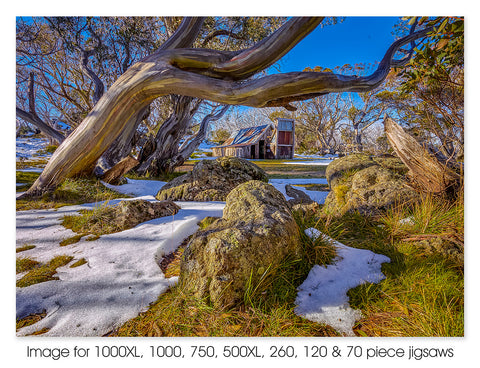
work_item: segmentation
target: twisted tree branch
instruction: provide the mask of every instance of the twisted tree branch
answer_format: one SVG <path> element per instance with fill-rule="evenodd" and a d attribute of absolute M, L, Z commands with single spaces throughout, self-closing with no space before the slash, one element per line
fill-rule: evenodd
<path fill-rule="evenodd" d="M 378 86 L 388 75 L 395 52 L 403 45 L 425 35 L 428 30 L 416 32 L 396 41 L 390 46 L 375 72 L 368 76 L 363 77 L 339 75 L 333 73 L 299 72 L 271 75 L 261 78 L 241 81 L 275 62 L 319 24 L 322 18 L 293 18 L 273 34 L 251 48 L 235 53 L 201 49 L 162 49 L 131 66 L 102 97 L 82 123 L 65 141 L 56 151 L 41 175 L 26 194 L 37 194 L 56 186 L 64 177 L 77 175 L 86 167 L 91 167 L 113 141 L 130 123 L 131 117 L 157 97 L 170 94 L 176 94 L 204 99 L 228 105 L 244 105 L 254 107 L 283 106 L 292 101 L 297 101 L 327 93 L 342 92 L 366 92 Z M 182 22 L 186 37 L 190 40 L 195 28 L 200 20 L 187 19 Z M 176 42 L 167 41 L 168 46 L 182 44 L 182 40 L 173 35 Z"/>

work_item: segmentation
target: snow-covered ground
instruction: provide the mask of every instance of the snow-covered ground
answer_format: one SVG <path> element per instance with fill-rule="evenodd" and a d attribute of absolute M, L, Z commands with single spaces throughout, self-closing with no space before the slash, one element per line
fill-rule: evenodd
<path fill-rule="evenodd" d="M 50 329 L 42 336 L 102 336 L 147 309 L 149 305 L 177 281 L 177 277 L 165 278 L 158 265 L 164 255 L 173 252 L 183 240 L 197 230 L 199 221 L 208 216 L 221 217 L 225 202 L 176 202 L 182 208 L 176 215 L 152 220 L 121 232 L 105 235 L 94 241 L 87 241 L 84 237 L 77 243 L 60 248 L 59 242 L 76 234 L 60 225 L 62 216 L 76 214 L 80 210 L 102 205 L 102 203 L 62 207 L 58 209 L 21 211 L 16 213 L 16 247 L 35 244 L 35 248 L 18 253 L 16 257 L 28 257 L 45 263 L 58 255 L 69 255 L 75 258 L 67 265 L 57 269 L 58 280 L 40 283 L 24 288 L 17 288 L 17 318 L 46 311 L 46 317 L 35 324 L 21 329 L 16 334 L 23 336 L 44 328 Z M 377 282 L 384 278 L 380 270 L 381 264 L 390 260 L 386 257 L 364 250 L 350 248 L 334 241 L 338 256 L 334 263 L 325 267 L 315 266 L 298 290 L 296 313 L 314 321 L 326 323 L 347 335 L 352 334 L 352 326 L 361 313 L 349 308 L 347 290 L 364 282 Z M 152 201 L 155 195 L 166 182 L 128 179 L 126 184 L 118 186 L 105 185 L 121 193 Z M 47 140 L 17 139 L 17 158 L 31 158 L 37 151 L 47 145 Z M 287 197 L 284 185 L 327 184 L 326 179 L 273 179 L 269 182 Z M 308 190 L 300 186 L 295 187 L 305 192 L 315 201 L 323 203 L 328 192 Z M 70 269 L 70 265 L 83 258 L 88 262 L 78 267 Z M 311 229 L 309 236 L 322 236 L 316 230 Z M 118 203 L 120 199 L 109 201 L 110 206 Z M 18 274 L 17 280 L 24 275 Z"/>
<path fill-rule="evenodd" d="M 18 161 L 23 159 L 27 159 L 31 160 L 35 158 L 38 151 L 47 147 L 48 145 L 48 139 L 42 138 L 16 138 L 16 160 Z M 44 156 L 36 156 L 39 158 L 44 158 Z M 45 157 L 51 156 L 50 154 L 46 154 Z"/>
<path fill-rule="evenodd" d="M 381 263 L 390 262 L 388 257 L 363 249 L 351 248 L 332 239 L 312 227 L 306 230 L 307 235 L 313 238 L 323 237 L 336 248 L 337 256 L 333 263 L 325 267 L 317 265 L 313 267 L 305 281 L 298 288 L 295 313 L 315 322 L 324 323 L 333 327 L 339 332 L 350 336 L 354 335 L 352 328 L 357 320 L 361 318 L 361 311 L 353 309 L 349 306 L 347 292 L 350 289 L 367 282 L 377 283 L 386 278 L 381 271 Z"/>
<path fill-rule="evenodd" d="M 149 304 L 176 282 L 177 278 L 165 278 L 158 265 L 164 255 L 175 250 L 182 240 L 196 231 L 198 222 L 206 216 L 222 216 L 225 202 L 177 202 L 182 208 L 175 216 L 159 218 L 140 224 L 134 228 L 117 233 L 105 235 L 94 241 L 81 240 L 77 243 L 62 247 L 58 246 L 61 240 L 76 234 L 60 225 L 61 219 L 64 215 L 77 213 L 81 209 L 93 208 L 94 204 L 88 204 L 64 207 L 54 210 L 34 210 L 17 212 L 17 245 L 34 244 L 36 248 L 17 254 L 45 262 L 59 255 L 70 255 L 75 258 L 70 264 L 57 269 L 58 280 L 41 283 L 24 288 L 17 288 L 17 318 L 46 311 L 47 316 L 35 324 L 19 330 L 17 335 L 26 335 L 42 328 L 49 328 L 46 336 L 101 336 L 147 309 Z M 359 318 L 359 313 L 348 306 L 347 290 L 365 281 L 376 282 L 382 279 L 380 264 L 389 260 L 366 250 L 349 248 L 337 242 L 338 259 L 336 263 L 327 267 L 315 266 L 299 289 L 296 313 L 314 321 L 328 323 L 343 333 L 349 334 L 355 320 Z M 164 183 L 148 180 L 129 180 L 127 184 L 109 187 L 123 193 L 153 201 L 154 195 Z M 286 184 L 304 184 L 312 179 L 275 179 L 271 183 L 280 189 Z M 68 267 L 83 257 L 88 263 L 75 268 Z M 316 183 L 323 183 L 324 179 L 313 179 Z M 108 203 L 115 204 L 121 200 L 117 199 Z M 24 275 L 18 274 L 17 279 Z"/>
<path fill-rule="evenodd" d="M 17 319 L 33 313 L 47 312 L 47 316 L 37 323 L 19 330 L 17 335 L 26 335 L 42 328 L 51 329 L 43 336 L 102 336 L 147 309 L 149 304 L 176 282 L 176 278 L 165 278 L 158 265 L 164 255 L 170 253 L 176 249 L 182 240 L 196 231 L 198 222 L 206 216 L 222 216 L 224 202 L 178 202 L 182 209 L 175 215 L 152 220 L 121 232 L 101 236 L 98 240 L 90 241 L 83 239 L 80 242 L 60 248 L 59 243 L 62 239 L 71 237 L 74 233 L 60 225 L 61 217 L 92 205 L 62 207 L 57 210 L 36 210 L 17 212 L 17 246 L 31 244 L 37 247 L 17 254 L 44 262 L 58 255 L 70 255 L 75 257 L 70 264 L 57 269 L 58 280 L 41 283 L 24 288 L 17 288 Z M 74 269 L 68 266 L 82 258 L 88 262 Z M 144 199 L 155 200 L 150 196 L 143 196 Z"/>
<path fill-rule="evenodd" d="M 311 197 L 311 199 L 323 205 L 328 194 L 328 191 L 322 191 L 308 190 L 304 187 L 294 185 L 315 184 L 328 184 L 326 178 L 298 178 L 296 179 L 270 179 L 269 182 L 271 184 L 285 196 L 287 200 L 291 198 L 286 194 L 285 185 L 289 184 L 295 186 L 295 188 L 301 190 Z"/>

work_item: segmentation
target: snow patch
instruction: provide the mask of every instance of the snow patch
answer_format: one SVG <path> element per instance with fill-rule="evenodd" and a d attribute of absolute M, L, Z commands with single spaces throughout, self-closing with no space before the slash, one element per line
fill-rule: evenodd
<path fill-rule="evenodd" d="M 152 180 L 136 180 L 127 178 L 127 184 L 119 185 L 112 185 L 105 182 L 101 183 L 108 188 L 123 194 L 132 195 L 136 197 L 141 196 L 155 196 L 158 192 L 167 182 Z"/>
<path fill-rule="evenodd" d="M 175 215 L 151 220 L 121 232 L 105 235 L 94 241 L 87 241 L 83 237 L 79 242 L 68 246 L 60 247 L 59 242 L 63 239 L 76 234 L 60 225 L 62 216 L 78 213 L 80 209 L 92 208 L 95 204 L 62 207 L 56 210 L 34 210 L 17 212 L 17 246 L 28 244 L 36 246 L 17 255 L 32 258 L 41 262 L 46 262 L 58 255 L 69 255 L 75 258 L 70 264 L 57 269 L 58 280 L 40 283 L 24 288 L 17 288 L 16 309 L 18 319 L 33 313 L 47 312 L 47 316 L 35 324 L 20 329 L 16 335 L 23 336 L 44 328 L 50 329 L 44 336 L 102 336 L 142 312 L 164 292 L 178 281 L 175 276 L 166 280 L 158 265 L 164 255 L 173 252 L 185 238 L 194 233 L 198 228 L 197 222 L 208 216 L 222 217 L 225 202 L 176 202 L 182 209 Z M 156 186 L 150 181 L 134 181 L 117 189 L 139 193 L 142 187 L 147 193 L 139 198 L 154 200 L 149 192 L 156 192 L 160 182 Z M 75 268 L 68 267 L 74 262 L 82 258 L 86 259 L 87 263 Z M 119 199 L 108 203 L 113 204 L 119 203 Z"/>
<path fill-rule="evenodd" d="M 269 182 L 273 186 L 284 195 L 287 200 L 293 198 L 286 194 L 285 185 L 289 184 L 291 185 L 314 184 L 328 184 L 327 180 L 324 178 L 316 178 L 306 179 L 300 178 L 298 179 L 270 179 Z M 328 194 L 328 191 L 316 191 L 308 190 L 304 187 L 300 186 L 295 186 L 295 188 L 300 190 L 304 192 L 314 201 L 320 204 L 323 204 Z"/>
<path fill-rule="evenodd" d="M 329 325 L 339 332 L 348 336 L 354 336 L 352 328 L 357 320 L 361 318 L 361 312 L 350 307 L 347 292 L 350 289 L 367 282 L 377 283 L 386 278 L 381 271 L 381 263 L 390 262 L 388 257 L 374 253 L 368 250 L 349 247 L 332 239 L 314 228 L 304 230 L 307 235 L 315 239 L 321 237 L 330 242 L 336 249 L 337 255 L 332 264 L 325 266 L 314 265 L 307 278 L 298 288 L 295 313 L 309 320 Z"/>
<path fill-rule="evenodd" d="M 46 148 L 48 145 L 48 139 L 44 138 L 16 138 L 16 160 L 31 160 L 37 158 L 38 159 L 51 156 L 51 154 L 46 154 L 41 157 L 33 157 L 39 151 Z"/>

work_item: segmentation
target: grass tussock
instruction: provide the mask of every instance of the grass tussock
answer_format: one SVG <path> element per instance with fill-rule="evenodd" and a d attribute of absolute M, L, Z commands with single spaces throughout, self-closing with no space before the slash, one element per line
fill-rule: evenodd
<path fill-rule="evenodd" d="M 385 268 L 386 280 L 377 285 L 363 285 L 351 290 L 349 294 L 352 307 L 361 309 L 365 317 L 357 323 L 356 330 L 359 335 L 365 334 L 369 336 L 403 336 L 430 337 L 463 336 L 464 332 L 464 291 L 463 273 L 442 256 L 423 256 L 414 245 L 403 243 L 396 246 L 403 256 L 403 262 L 391 265 Z"/>
<path fill-rule="evenodd" d="M 72 264 L 71 266 L 70 264 L 70 268 L 75 268 L 83 265 L 87 263 L 87 260 L 84 258 L 82 258 Z"/>
<path fill-rule="evenodd" d="M 145 175 L 140 175 L 136 174 L 133 170 L 129 172 L 124 176 L 127 178 L 135 180 L 155 180 L 168 182 L 179 176 L 180 176 L 186 173 L 188 171 L 176 171 L 168 173 L 163 173 L 162 175 L 158 176 L 153 176 L 147 171 Z M 193 166 L 188 170 L 189 172 Z"/>
<path fill-rule="evenodd" d="M 61 246 L 66 246 L 77 243 L 81 240 L 82 237 L 86 235 L 87 234 L 81 234 L 75 235 L 71 237 L 63 239 L 59 244 Z"/>
<path fill-rule="evenodd" d="M 389 211 L 381 220 L 390 234 L 395 239 L 402 239 L 406 241 L 413 241 L 436 237 L 445 239 L 463 246 L 464 238 L 464 203 L 463 198 L 459 198 L 453 202 L 442 197 L 437 197 L 428 195 L 421 198 L 421 200 L 409 206 L 405 205 L 400 205 Z"/>
<path fill-rule="evenodd" d="M 16 261 L 16 272 L 17 274 L 31 270 L 39 265 L 39 262 L 36 261 L 32 259 L 25 257 L 21 257 L 23 258 L 17 258 Z"/>
<path fill-rule="evenodd" d="M 301 257 L 289 257 L 276 270 L 267 269 L 257 284 L 247 285 L 244 301 L 240 307 L 227 310 L 213 308 L 207 300 L 199 300 L 177 287 L 160 296 L 148 311 L 131 320 L 113 334 L 121 336 L 335 336 L 336 332 L 330 327 L 308 321 L 294 314 L 296 287 L 303 281 L 313 264 L 328 264 L 335 255 L 334 249 L 318 240 L 313 241 L 304 234 L 305 229 L 313 227 L 348 246 L 366 249 L 388 256 L 392 262 L 381 265 L 386 279 L 377 284 L 366 283 L 348 291 L 351 307 L 362 311 L 363 318 L 357 322 L 354 331 L 358 336 L 397 336 L 442 337 L 464 336 L 464 284 L 463 265 L 444 252 L 428 251 L 417 242 L 408 239 L 428 234 L 436 234 L 458 240 L 463 239 L 463 198 L 451 202 L 438 197 L 426 197 L 414 206 L 399 206 L 382 217 L 366 217 L 356 213 L 348 213 L 340 217 L 294 214 L 301 231 L 301 240 L 304 247 Z M 263 283 L 268 283 L 267 292 L 257 293 L 257 290 L 265 290 Z M 398 221 L 412 216 L 412 221 Z"/>
<path fill-rule="evenodd" d="M 16 248 L 16 253 L 18 253 L 29 250 L 34 249 L 36 246 L 35 245 L 25 244 L 23 246 L 19 247 Z"/>
<path fill-rule="evenodd" d="M 19 319 L 16 320 L 16 329 L 17 331 L 22 328 L 25 327 L 32 325 L 38 322 L 42 319 L 46 317 L 46 311 L 42 311 L 41 313 L 37 313 L 29 315 L 23 318 Z"/>
<path fill-rule="evenodd" d="M 35 158 L 30 160 L 22 159 L 18 160 L 20 161 L 16 161 L 16 170 L 19 170 L 31 168 L 44 168 L 48 162 L 48 159 L 35 157 Z"/>
<path fill-rule="evenodd" d="M 412 206 L 398 206 L 380 218 L 370 218 L 350 213 L 338 218 L 325 217 L 318 224 L 319 229 L 348 246 L 367 249 L 388 256 L 392 262 L 383 264 L 382 269 L 386 279 L 377 284 L 364 284 L 348 291 L 351 307 L 362 310 L 364 318 L 358 322 L 355 331 L 359 336 L 464 336 L 464 285 L 463 262 L 463 197 L 452 202 L 443 198 L 427 196 Z M 462 257 L 455 257 L 449 252 L 425 246 L 425 238 L 430 241 L 436 237 L 452 241 L 444 243 L 444 247 L 454 248 Z"/>
<path fill-rule="evenodd" d="M 36 264 L 34 267 L 30 268 L 28 273 L 15 283 L 17 287 L 27 287 L 39 283 L 59 279 L 55 276 L 57 268 L 67 265 L 68 263 L 72 261 L 73 257 L 64 255 L 61 256 L 57 256 L 55 257 L 47 263 L 43 264 Z M 17 260 L 17 271 L 18 269 L 18 258 Z"/>
<path fill-rule="evenodd" d="M 57 188 L 53 192 L 44 194 L 42 197 L 29 199 L 16 199 L 16 211 L 35 209 L 58 208 L 63 206 L 104 201 L 108 201 L 117 198 L 129 197 L 114 191 L 104 186 L 99 180 L 81 178 L 83 179 L 67 179 Z M 34 183 L 32 181 L 30 185 Z"/>
<path fill-rule="evenodd" d="M 82 237 L 91 234 L 87 240 L 96 240 L 100 235 L 118 232 L 124 230 L 115 219 L 115 215 L 106 201 L 104 205 L 98 206 L 91 210 L 80 210 L 80 215 L 67 215 L 62 218 L 62 226 L 66 227 L 79 234 L 77 237 Z"/>

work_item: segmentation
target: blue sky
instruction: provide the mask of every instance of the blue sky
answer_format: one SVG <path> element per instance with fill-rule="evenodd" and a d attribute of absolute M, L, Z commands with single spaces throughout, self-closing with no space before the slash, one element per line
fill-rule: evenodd
<path fill-rule="evenodd" d="M 386 50 L 394 40 L 392 33 L 393 25 L 398 22 L 399 17 L 362 17 L 346 17 L 342 23 L 321 28 L 320 26 L 311 33 L 286 55 L 282 58 L 281 67 L 281 72 L 301 71 L 306 67 L 312 67 L 319 66 L 332 68 L 346 64 L 365 63 L 373 63 L 381 60 Z"/>

